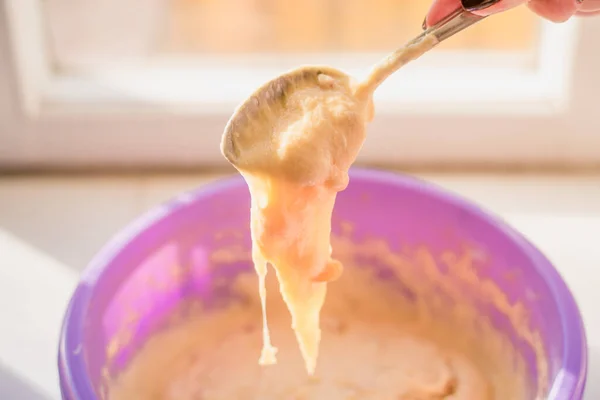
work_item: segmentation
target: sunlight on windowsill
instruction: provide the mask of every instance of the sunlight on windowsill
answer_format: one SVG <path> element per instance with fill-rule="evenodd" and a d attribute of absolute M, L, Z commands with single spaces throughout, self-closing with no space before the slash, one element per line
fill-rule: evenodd
<path fill-rule="evenodd" d="M 25 383 L 32 386 L 36 391 L 53 399 L 59 399 L 58 376 L 56 361 L 60 329 L 65 310 L 77 283 L 78 277 L 76 272 L 9 232 L 0 227 L 0 313 L 4 327 L 0 333 L 0 364 L 8 369 Z"/>

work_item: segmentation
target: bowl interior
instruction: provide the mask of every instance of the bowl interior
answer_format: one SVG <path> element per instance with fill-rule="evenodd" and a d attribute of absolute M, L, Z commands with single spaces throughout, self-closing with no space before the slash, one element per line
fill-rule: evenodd
<path fill-rule="evenodd" d="M 208 307 L 217 307 L 235 295 L 228 286 L 214 283 L 230 280 L 241 272 L 253 269 L 245 256 L 250 246 L 248 223 L 250 202 L 247 187 L 241 178 L 236 177 L 190 193 L 183 194 L 137 221 L 111 242 L 97 257 L 84 275 L 66 317 L 61 350 L 63 365 L 62 378 L 71 381 L 80 397 L 100 394 L 106 366 L 113 372 L 123 368 L 143 343 L 186 298 L 201 298 Z M 542 372 L 549 389 L 566 372 L 581 382 L 585 354 L 571 351 L 566 347 L 584 348 L 579 316 L 571 296 L 548 261 L 518 234 L 473 206 L 421 181 L 389 173 L 354 170 L 347 190 L 339 194 L 334 213 L 333 231 L 335 235 L 348 235 L 357 243 L 375 237 L 385 241 L 390 249 L 400 252 L 425 247 L 450 280 L 454 271 L 444 266 L 447 254 L 463 254 L 466 247 L 474 251 L 479 279 L 495 282 L 505 296 L 507 306 L 521 309 L 531 331 L 538 333 L 548 362 L 547 371 L 541 371 L 532 348 L 515 331 L 505 313 L 501 313 L 483 295 L 476 298 L 477 308 L 489 315 L 494 326 L 504 331 L 525 359 L 533 382 Z M 216 250 L 225 247 L 239 250 L 239 257 L 231 257 L 214 269 Z M 396 279 L 390 276 L 382 267 L 381 279 Z"/>

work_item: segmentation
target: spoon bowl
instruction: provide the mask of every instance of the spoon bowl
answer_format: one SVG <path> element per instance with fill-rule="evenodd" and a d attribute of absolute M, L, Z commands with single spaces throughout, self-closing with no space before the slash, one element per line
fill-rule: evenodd
<path fill-rule="evenodd" d="M 261 170 L 267 167 L 269 157 L 265 152 L 272 151 L 278 137 L 277 125 L 281 118 L 292 111 L 288 99 L 298 91 L 312 88 L 323 91 L 344 88 L 350 89 L 351 77 L 339 70 L 330 67 L 320 66 L 304 66 L 285 73 L 269 81 L 257 89 L 236 109 L 225 128 L 221 144 L 221 151 L 225 158 L 236 168 L 244 170 Z"/>

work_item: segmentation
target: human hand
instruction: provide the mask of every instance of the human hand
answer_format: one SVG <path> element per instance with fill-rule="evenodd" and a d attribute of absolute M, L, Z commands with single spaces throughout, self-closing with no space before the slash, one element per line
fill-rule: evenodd
<path fill-rule="evenodd" d="M 564 22 L 574 15 L 592 15 L 600 13 L 600 0 L 531 0 L 527 2 L 528 7 L 535 13 L 544 18 L 554 22 Z M 424 25 L 426 27 L 433 25 L 461 6 L 461 0 L 434 0 L 430 9 L 427 14 Z M 495 12 L 510 8 L 523 2 L 519 0 L 504 0 L 490 8 L 491 11 Z"/>

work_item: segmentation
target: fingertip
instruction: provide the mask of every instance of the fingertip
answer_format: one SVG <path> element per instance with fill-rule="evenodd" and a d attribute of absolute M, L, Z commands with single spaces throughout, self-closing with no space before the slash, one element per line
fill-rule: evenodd
<path fill-rule="evenodd" d="M 582 1 L 579 1 L 577 6 L 578 12 L 577 10 L 577 15 L 594 15 L 600 13 L 600 0 L 581 0 Z"/>
<path fill-rule="evenodd" d="M 600 15 L 600 10 L 590 11 L 583 10 L 579 10 L 574 14 L 577 16 L 584 17 L 588 17 L 593 16 Z"/>
<path fill-rule="evenodd" d="M 424 22 L 423 27 L 426 28 L 434 25 L 456 10 L 461 6 L 461 0 L 434 0 L 425 18 Z"/>
<path fill-rule="evenodd" d="M 566 21 L 576 13 L 577 7 L 575 2 L 559 0 L 532 0 L 527 3 L 530 10 L 541 17 L 556 23 L 561 23 Z"/>

